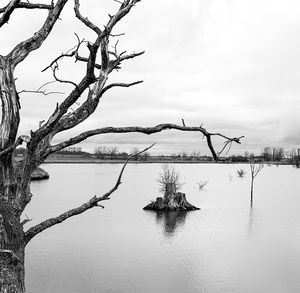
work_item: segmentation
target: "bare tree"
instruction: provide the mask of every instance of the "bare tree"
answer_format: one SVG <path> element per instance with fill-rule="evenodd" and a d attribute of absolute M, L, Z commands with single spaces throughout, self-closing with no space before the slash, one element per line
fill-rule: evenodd
<path fill-rule="evenodd" d="M 141 156 L 142 161 L 148 161 L 150 157 L 150 153 L 148 152 L 144 152 Z"/>
<path fill-rule="evenodd" d="M 102 158 L 109 153 L 109 151 L 108 147 L 104 146 L 99 146 L 95 148 L 95 153 L 98 158 Z"/>
<path fill-rule="evenodd" d="M 111 146 L 109 149 L 109 155 L 112 156 L 116 156 L 118 154 L 119 150 L 117 146 Z"/>
<path fill-rule="evenodd" d="M 217 136 L 223 138 L 226 144 L 239 143 L 242 137 L 235 137 L 231 138 L 219 133 L 211 133 L 201 126 L 190 127 L 185 125 L 161 124 L 151 127 L 104 127 L 85 131 L 71 138 L 56 144 L 52 142 L 55 136 L 73 128 L 83 122 L 93 114 L 98 106 L 100 98 L 110 90 L 116 87 L 122 87 L 127 88 L 141 83 L 142 81 L 108 83 L 108 78 L 111 73 L 120 69 L 123 62 L 142 55 L 144 52 L 127 53 L 118 51 L 116 45 L 112 50 L 110 45 L 111 39 L 116 35 L 112 33 L 115 25 L 125 17 L 140 0 L 127 0 L 115 1 L 118 6 L 115 13 L 109 15 L 109 19 L 104 27 L 96 24 L 87 17 L 81 14 L 79 0 L 74 0 L 74 8 L 75 16 L 82 25 L 93 32 L 95 36 L 93 40 L 84 40 L 77 37 L 77 42 L 74 48 L 54 59 L 42 71 L 50 71 L 57 83 L 70 85 L 73 89 L 66 95 L 64 100 L 54 108 L 52 114 L 44 121 L 40 121 L 38 129 L 31 131 L 29 136 L 22 135 L 18 136 L 20 120 L 20 108 L 21 100 L 16 86 L 15 69 L 34 51 L 38 49 L 44 44 L 61 15 L 69 0 L 49 0 L 49 4 L 35 3 L 19 0 L 6 1 L 6 6 L 0 8 L 0 28 L 8 23 L 15 11 L 21 9 L 25 11 L 29 9 L 39 11 L 46 11 L 45 19 L 39 30 L 30 37 L 17 43 L 7 55 L 0 55 L 0 94 L 2 109 L 0 131 L 0 291 L 8 293 L 17 292 L 25 292 L 24 277 L 24 253 L 26 245 L 37 235 L 43 231 L 72 217 L 80 214 L 92 208 L 100 206 L 99 202 L 109 199 L 112 193 L 116 191 L 121 182 L 121 177 L 126 164 L 123 167 L 115 186 L 105 194 L 100 196 L 95 196 L 81 206 L 73 208 L 58 216 L 44 221 L 25 230 L 21 217 L 32 196 L 30 189 L 31 174 L 51 154 L 81 142 L 92 136 L 110 133 L 125 133 L 136 132 L 148 135 L 170 129 L 198 132 L 205 138 L 214 159 L 219 160 L 218 154 L 215 150 L 211 139 Z M 75 62 L 85 64 L 85 69 L 79 82 L 64 80 L 58 76 L 58 71 L 61 67 L 61 61 L 66 58 L 73 58 Z M 22 143 L 25 147 L 24 161 L 17 163 L 13 161 L 12 151 Z M 88 50 L 85 56 L 79 50 L 86 45 Z M 51 94 L 62 94 L 58 90 Z M 79 98 L 84 101 L 78 105 Z M 43 91 L 37 90 L 38 94 Z"/>
<path fill-rule="evenodd" d="M 113 146 L 109 147 L 105 146 L 100 146 L 95 149 L 95 153 L 98 158 L 104 158 L 106 156 L 110 156 L 111 158 L 117 156 L 119 151 L 117 146 Z"/>
<path fill-rule="evenodd" d="M 281 147 L 277 147 L 272 148 L 272 157 L 273 161 L 279 161 L 283 160 L 285 156 L 285 152 L 283 148 Z"/>
<path fill-rule="evenodd" d="M 265 166 L 262 164 L 258 164 L 258 166 L 254 160 L 250 160 L 250 164 L 251 178 L 251 195 L 250 206 L 252 209 L 253 205 L 253 190 L 254 180 L 255 178 L 262 169 Z"/>
<path fill-rule="evenodd" d="M 272 151 L 271 147 L 265 147 L 262 151 L 262 153 L 261 154 L 265 161 L 270 161 L 272 158 Z"/>
<path fill-rule="evenodd" d="M 266 161 L 281 161 L 285 156 L 285 150 L 281 147 L 272 147 L 274 148 L 269 147 L 265 147 L 262 151 L 262 155 Z"/>

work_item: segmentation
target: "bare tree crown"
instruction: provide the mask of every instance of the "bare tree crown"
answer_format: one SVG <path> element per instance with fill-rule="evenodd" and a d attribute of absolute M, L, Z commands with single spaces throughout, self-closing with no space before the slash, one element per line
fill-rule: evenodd
<path fill-rule="evenodd" d="M 14 12 L 19 9 L 25 10 L 30 9 L 48 11 L 41 28 L 29 38 L 19 42 L 6 56 L 0 55 L 0 95 L 2 106 L 2 114 L 0 128 L 0 166 L 2 176 L 0 186 L 1 200 L 9 204 L 18 219 L 33 196 L 30 192 L 30 178 L 32 173 L 50 154 L 81 142 L 92 136 L 110 133 L 125 133 L 134 132 L 148 135 L 170 129 L 198 132 L 205 139 L 215 161 L 222 160 L 220 156 L 225 149 L 230 147 L 232 143 L 240 143 L 241 137 L 228 137 L 220 133 L 211 133 L 201 126 L 187 126 L 182 118 L 182 125 L 167 123 L 149 127 L 103 127 L 85 131 L 57 144 L 53 144 L 53 139 L 58 134 L 73 128 L 80 124 L 90 117 L 98 107 L 101 97 L 114 87 L 130 87 L 141 83 L 142 81 L 119 82 L 109 83 L 109 75 L 116 70 L 120 70 L 123 62 L 143 55 L 145 51 L 128 53 L 125 51 L 119 52 L 116 42 L 112 45 L 112 38 L 117 36 L 113 31 L 115 25 L 123 19 L 141 0 L 115 0 L 117 8 L 113 14 L 109 14 L 109 19 L 103 26 L 93 22 L 85 15 L 81 13 L 79 0 L 73 1 L 74 16 L 82 25 L 93 32 L 95 36 L 91 42 L 76 36 L 76 44 L 72 49 L 58 56 L 53 60 L 41 71 L 50 71 L 56 83 L 72 85 L 72 89 L 61 103 L 57 103 L 50 116 L 40 123 L 38 129 L 32 130 L 28 136 L 22 135 L 17 137 L 20 121 L 20 105 L 22 101 L 16 87 L 14 74 L 15 68 L 35 50 L 39 49 L 47 39 L 69 1 L 65 0 L 51 1 L 47 4 L 16 0 L 10 0 L 5 7 L 0 8 L 0 28 L 12 21 Z M 72 58 L 76 62 L 84 64 L 85 70 L 79 82 L 63 79 L 58 74 L 60 62 L 66 58 Z M 26 144 L 26 151 L 24 161 L 16 165 L 13 161 L 12 152 L 19 144 Z M 76 211 L 64 213 L 64 217 L 60 217 L 47 221 L 47 228 L 79 212 L 77 208 Z M 214 149 L 212 137 L 221 137 L 224 141 L 224 146 L 219 152 Z M 98 197 L 79 209 L 84 211 L 88 208 L 96 206 L 99 200 Z M 31 239 L 38 231 L 45 230 L 38 227 L 29 229 L 27 239 Z M 42 87 L 35 91 L 46 95 L 48 93 Z M 80 50 L 83 46 L 87 46 L 87 54 L 83 55 Z M 77 105 L 80 98 L 84 101 Z M 61 92 L 51 92 L 56 95 Z"/>

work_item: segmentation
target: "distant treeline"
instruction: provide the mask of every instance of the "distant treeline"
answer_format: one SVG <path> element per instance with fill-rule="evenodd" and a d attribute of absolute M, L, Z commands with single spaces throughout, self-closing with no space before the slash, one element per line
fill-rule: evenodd
<path fill-rule="evenodd" d="M 264 147 L 259 156 L 252 154 L 254 153 L 249 153 L 247 150 L 244 155 L 245 156 L 232 156 L 231 159 L 232 162 L 248 162 L 253 159 L 257 162 L 282 162 L 289 163 L 295 165 L 299 168 L 300 158 L 300 148 L 295 148 L 290 150 L 286 150 L 282 147 Z"/>
<path fill-rule="evenodd" d="M 107 160 L 122 160 L 127 159 L 129 155 L 136 154 L 136 155 L 133 159 L 137 161 L 187 161 L 202 161 L 209 162 L 214 160 L 211 156 L 201 155 L 199 151 L 194 151 L 190 153 L 183 151 L 179 153 L 174 153 L 170 155 L 165 155 L 153 156 L 148 152 L 138 155 L 140 150 L 137 148 L 132 148 L 129 153 L 121 151 L 120 152 L 118 146 L 100 146 L 96 148 L 93 153 L 82 151 L 81 147 L 70 147 L 56 153 L 55 156 L 77 156 L 88 158 L 93 158 Z M 234 163 L 243 162 L 248 162 L 254 159 L 257 162 L 282 162 L 299 166 L 300 164 L 300 148 L 296 148 L 288 151 L 281 147 L 264 147 L 259 155 L 245 151 L 244 155 L 231 155 L 229 161 Z M 21 147 L 14 151 L 15 155 L 20 156 L 24 156 L 26 150 Z"/>

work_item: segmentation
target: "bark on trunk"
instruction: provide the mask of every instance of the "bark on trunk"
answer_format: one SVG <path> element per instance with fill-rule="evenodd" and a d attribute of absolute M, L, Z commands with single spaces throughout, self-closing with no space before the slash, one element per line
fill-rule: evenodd
<path fill-rule="evenodd" d="M 10 204 L 4 200 L 0 198 L 0 293 L 21 293 L 25 292 L 24 277 L 24 251 L 25 245 L 23 228 L 18 217 L 15 216 L 12 208 Z"/>
<path fill-rule="evenodd" d="M 15 79 L 13 75 L 13 70 L 9 61 L 7 61 L 4 57 L 0 56 L 0 96 L 2 104 L 2 114 L 0 128 L 0 148 L 4 149 L 12 145 L 15 141 L 17 133 L 20 120 L 19 111 L 20 106 L 19 102 L 19 98 L 16 90 L 15 83 Z"/>
<path fill-rule="evenodd" d="M 18 252 L 18 254 L 22 259 L 21 261 L 18 256 L 14 253 L 8 250 L 9 251 L 2 250 L 0 253 L 0 293 L 25 293 L 24 274 L 24 252 Z"/>

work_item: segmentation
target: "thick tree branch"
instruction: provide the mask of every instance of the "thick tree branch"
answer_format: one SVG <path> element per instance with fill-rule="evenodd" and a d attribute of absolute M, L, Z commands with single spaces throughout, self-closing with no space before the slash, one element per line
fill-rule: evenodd
<path fill-rule="evenodd" d="M 1 108 L 2 114 L 0 128 L 0 151 L 6 149 L 15 142 L 18 130 L 19 123 L 20 119 L 19 111 L 20 107 L 19 97 L 15 85 L 15 79 L 9 61 L 4 57 L 0 56 L 0 90 Z"/>
<path fill-rule="evenodd" d="M 53 8 L 53 6 L 51 3 L 50 5 L 38 3 L 22 2 L 18 1 L 19 3 L 14 7 L 15 9 L 19 8 L 32 9 L 40 9 L 49 10 Z M 2 8 L 0 8 L 0 13 L 4 13 L 8 7 L 11 3 L 8 4 L 8 5 Z"/>
<path fill-rule="evenodd" d="M 121 183 L 123 173 L 128 163 L 132 158 L 145 152 L 151 148 L 156 144 L 152 144 L 152 145 L 139 152 L 140 153 L 130 155 L 123 165 L 116 182 L 114 186 L 107 192 L 101 196 L 95 196 L 87 202 L 76 208 L 70 210 L 54 218 L 49 219 L 42 222 L 33 227 L 26 231 L 25 236 L 25 240 L 27 243 L 35 236 L 45 230 L 49 228 L 66 220 L 71 217 L 81 214 L 90 209 L 98 206 L 103 207 L 98 203 L 101 201 L 109 200 L 111 195 L 116 191 Z"/>
<path fill-rule="evenodd" d="M 204 128 L 202 126 L 198 127 L 190 127 L 182 126 L 174 124 L 160 124 L 153 127 L 135 127 L 137 126 L 129 127 L 110 127 L 100 128 L 84 132 L 79 135 L 59 144 L 49 147 L 47 151 L 46 150 L 46 155 L 56 152 L 67 147 L 78 143 L 88 138 L 89 137 L 101 134 L 116 133 L 129 133 L 134 132 L 146 134 L 148 135 L 166 130 L 171 130 L 171 129 L 183 131 L 189 131 L 198 132 L 202 133 L 207 140 L 208 145 L 213 157 L 215 161 L 221 160 L 214 149 L 211 138 L 211 136 L 219 136 L 226 139 L 226 140 L 234 142 L 239 144 L 242 137 L 234 138 L 230 138 L 224 135 L 216 133 L 210 133 Z"/>
<path fill-rule="evenodd" d="M 28 56 L 30 52 L 39 48 L 47 38 L 59 17 L 64 7 L 68 0 L 58 0 L 54 7 L 50 10 L 48 15 L 41 29 L 37 32 L 30 38 L 20 43 L 9 53 L 8 57 L 11 61 L 13 67 L 14 67 Z"/>
<path fill-rule="evenodd" d="M 19 4 L 20 0 L 12 0 L 5 8 L 3 15 L 0 18 L 0 27 L 1 27 L 7 22 L 8 22 L 9 19 L 12 13 L 18 4 Z"/>

